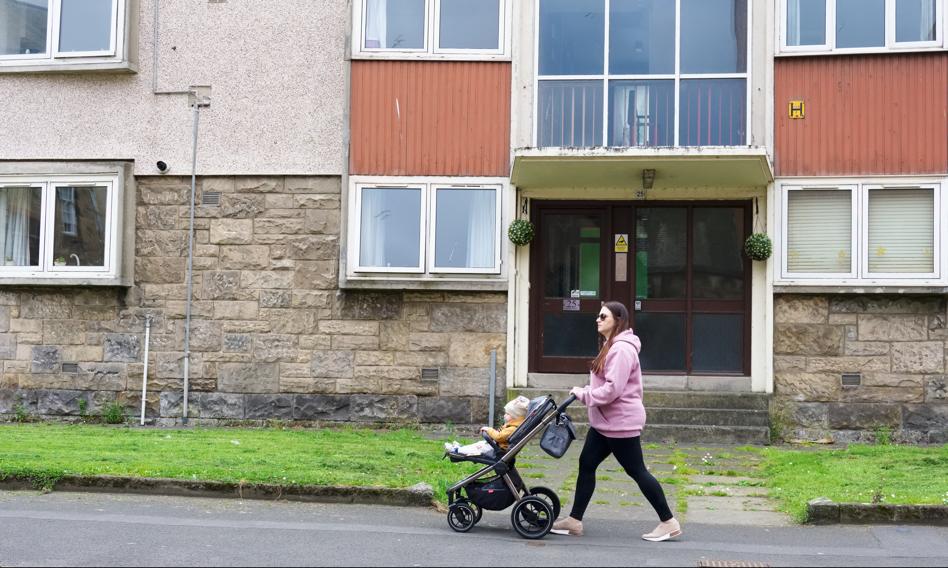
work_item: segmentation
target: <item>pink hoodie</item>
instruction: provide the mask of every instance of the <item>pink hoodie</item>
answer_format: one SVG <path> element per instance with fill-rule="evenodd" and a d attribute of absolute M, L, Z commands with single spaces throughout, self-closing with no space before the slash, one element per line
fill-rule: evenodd
<path fill-rule="evenodd" d="M 641 342 L 632 330 L 626 330 L 616 337 L 606 357 L 602 375 L 590 372 L 590 385 L 584 387 L 577 398 L 588 407 L 590 426 L 605 436 L 612 438 L 625 438 L 639 436 L 646 422 L 646 414 L 642 399 L 642 378 L 638 355 L 641 347 Z"/>

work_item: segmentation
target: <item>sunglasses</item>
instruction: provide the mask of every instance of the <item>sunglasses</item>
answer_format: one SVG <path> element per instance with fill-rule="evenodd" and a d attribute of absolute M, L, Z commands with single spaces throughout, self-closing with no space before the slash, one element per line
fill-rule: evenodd
<path fill-rule="evenodd" d="M 600 313 L 597 317 L 597 320 L 602 321 L 606 320 L 609 316 L 609 315 L 604 313 Z"/>

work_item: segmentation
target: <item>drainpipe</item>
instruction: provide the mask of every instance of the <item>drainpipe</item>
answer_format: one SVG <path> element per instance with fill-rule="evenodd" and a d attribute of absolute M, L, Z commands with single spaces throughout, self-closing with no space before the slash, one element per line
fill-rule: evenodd
<path fill-rule="evenodd" d="M 188 255 L 186 281 L 186 302 L 183 383 L 183 407 L 182 424 L 188 424 L 188 411 L 190 356 L 191 311 L 192 305 L 193 275 L 193 251 L 196 186 L 197 147 L 199 128 L 200 111 L 201 107 L 210 107 L 210 98 L 205 94 L 199 93 L 199 89 L 193 89 L 190 95 L 193 117 L 192 167 L 188 243 Z"/>

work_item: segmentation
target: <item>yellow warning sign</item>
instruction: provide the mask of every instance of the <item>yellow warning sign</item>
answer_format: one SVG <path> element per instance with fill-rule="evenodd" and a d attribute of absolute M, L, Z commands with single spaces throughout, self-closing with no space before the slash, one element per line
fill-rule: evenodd
<path fill-rule="evenodd" d="M 804 101 L 800 100 L 795 100 L 789 102 L 789 119 L 803 119 L 805 116 L 805 106 Z"/>
<path fill-rule="evenodd" d="M 628 238 L 628 234 L 615 234 L 615 241 L 614 252 L 619 253 L 626 253 L 629 251 Z"/>

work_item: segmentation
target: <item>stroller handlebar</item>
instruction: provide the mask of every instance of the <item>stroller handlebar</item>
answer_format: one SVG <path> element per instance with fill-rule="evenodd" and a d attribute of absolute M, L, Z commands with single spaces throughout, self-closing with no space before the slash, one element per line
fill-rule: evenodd
<path fill-rule="evenodd" d="M 569 405 L 576 401 L 576 396 L 571 394 L 557 409 L 557 415 L 563 413 Z"/>

